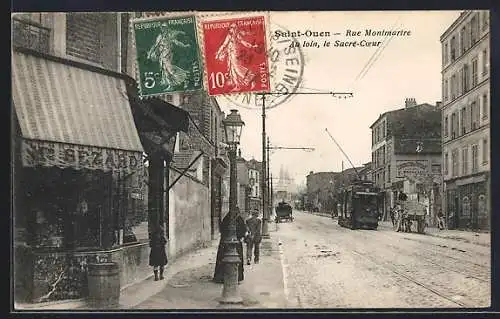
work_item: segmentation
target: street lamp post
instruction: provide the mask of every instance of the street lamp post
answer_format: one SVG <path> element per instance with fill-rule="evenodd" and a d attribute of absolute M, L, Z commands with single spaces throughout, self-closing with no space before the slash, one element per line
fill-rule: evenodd
<path fill-rule="evenodd" d="M 237 110 L 231 110 L 231 112 L 223 121 L 224 128 L 228 149 L 230 164 L 230 183 L 229 206 L 229 220 L 228 231 L 225 238 L 223 239 L 225 248 L 222 262 L 224 263 L 224 282 L 222 296 L 220 303 L 225 304 L 241 304 L 243 300 L 240 295 L 238 287 L 238 266 L 242 261 L 237 251 L 237 246 L 239 242 L 237 237 L 236 226 L 237 208 L 236 203 L 237 189 L 236 181 L 237 177 L 236 160 L 236 154 L 240 139 L 242 128 L 244 124 Z"/>

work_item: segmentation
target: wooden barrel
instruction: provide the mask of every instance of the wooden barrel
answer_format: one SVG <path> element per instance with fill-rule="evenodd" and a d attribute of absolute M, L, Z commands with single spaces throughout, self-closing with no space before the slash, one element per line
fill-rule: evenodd
<path fill-rule="evenodd" d="M 97 263 L 88 265 L 88 290 L 89 294 L 88 299 L 89 305 L 93 308 L 101 309 L 114 308 L 119 307 L 120 287 L 119 264 L 112 262 L 107 263 Z"/>

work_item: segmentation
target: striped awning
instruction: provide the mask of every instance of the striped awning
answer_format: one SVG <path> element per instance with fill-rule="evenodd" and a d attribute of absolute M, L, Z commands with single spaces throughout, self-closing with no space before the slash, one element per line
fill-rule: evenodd
<path fill-rule="evenodd" d="M 131 111 L 124 80 L 107 74 L 24 52 L 12 51 L 12 92 L 14 108 L 18 119 L 23 139 L 28 141 L 23 149 L 29 150 L 23 156 L 23 163 L 28 166 L 36 166 L 38 160 L 40 165 L 51 166 L 51 157 L 55 166 L 112 170 L 117 169 L 130 169 L 125 163 L 128 158 L 135 157 L 129 163 L 139 161 L 143 150 Z"/>

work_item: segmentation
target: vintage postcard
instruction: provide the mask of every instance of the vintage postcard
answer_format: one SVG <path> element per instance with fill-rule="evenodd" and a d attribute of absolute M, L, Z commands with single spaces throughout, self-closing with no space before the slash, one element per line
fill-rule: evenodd
<path fill-rule="evenodd" d="M 412 311 L 426 309 L 449 311 L 485 311 L 492 305 L 491 186 L 490 12 L 486 10 L 455 11 L 360 11 L 152 12 L 36 12 L 12 14 L 12 225 L 13 311 L 82 310 L 190 311 L 195 310 L 312 310 Z"/>

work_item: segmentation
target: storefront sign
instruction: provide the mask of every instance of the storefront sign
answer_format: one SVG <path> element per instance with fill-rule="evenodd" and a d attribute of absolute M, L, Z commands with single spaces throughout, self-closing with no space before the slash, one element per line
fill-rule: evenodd
<path fill-rule="evenodd" d="M 413 177 L 418 176 L 425 172 L 427 168 L 425 164 L 420 162 L 412 161 L 413 162 L 408 162 L 398 163 L 397 166 L 397 176 L 398 178 L 405 177 Z"/>
<path fill-rule="evenodd" d="M 27 167 L 42 166 L 54 166 L 62 168 L 88 169 L 108 171 L 115 170 L 129 172 L 142 168 L 142 153 L 136 152 L 102 148 L 98 147 L 68 144 L 45 141 L 22 140 L 22 157 L 23 165 Z"/>

